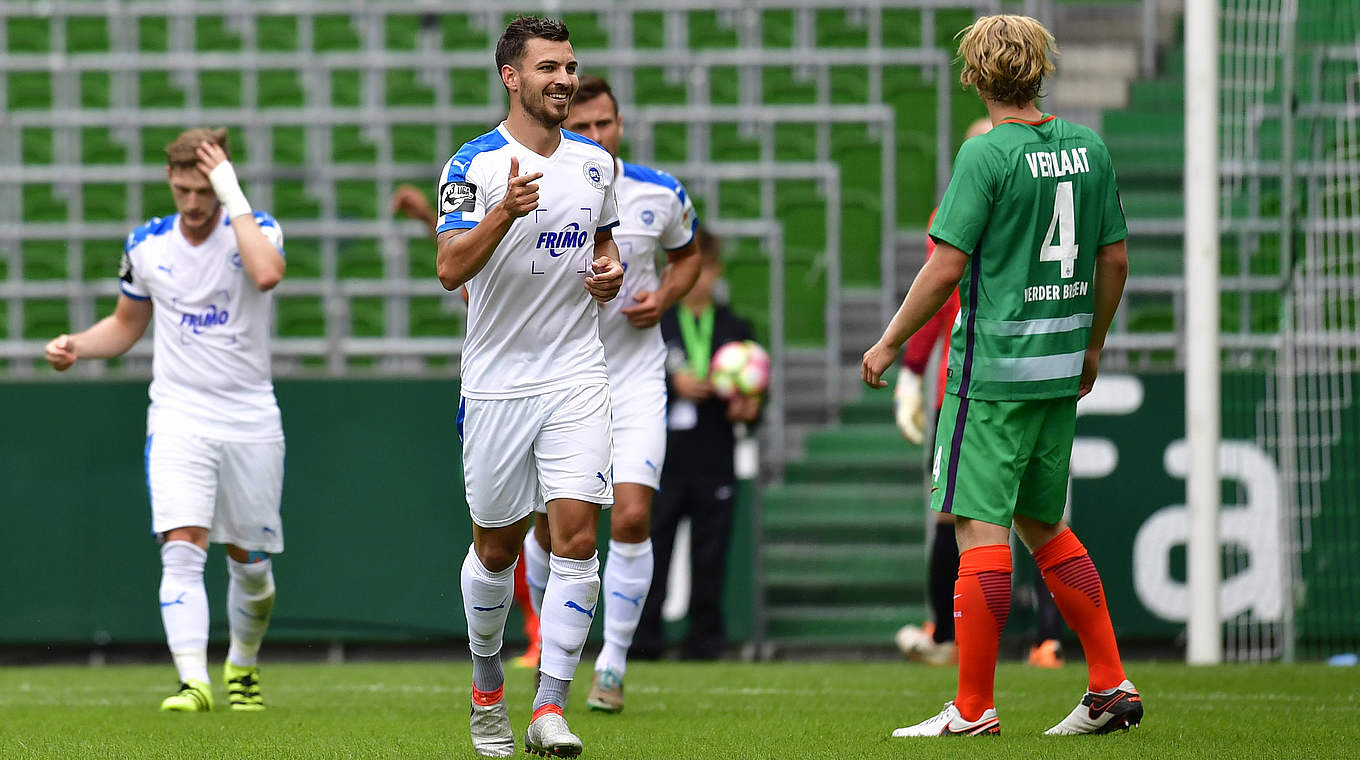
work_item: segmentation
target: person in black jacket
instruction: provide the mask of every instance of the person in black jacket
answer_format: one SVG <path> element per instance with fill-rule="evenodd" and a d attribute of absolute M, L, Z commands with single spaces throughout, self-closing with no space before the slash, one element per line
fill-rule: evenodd
<path fill-rule="evenodd" d="M 736 476 L 734 468 L 734 423 L 754 423 L 759 415 L 761 398 L 738 395 L 728 401 L 716 397 L 707 379 L 709 363 L 714 352 L 725 343 L 753 338 L 751 326 L 723 304 L 714 303 L 713 289 L 722 272 L 718 239 L 701 226 L 697 233 L 703 265 L 697 282 L 679 304 L 663 314 L 660 326 L 667 346 L 668 422 L 667 455 L 653 507 L 652 528 L 655 562 L 653 579 L 630 655 L 653 660 L 663 653 L 666 645 L 661 618 L 677 524 L 687 516 L 691 526 L 691 589 L 688 628 L 681 652 L 686 659 L 714 659 L 721 656 L 726 642 L 721 605 L 727 553 L 732 526 Z"/>

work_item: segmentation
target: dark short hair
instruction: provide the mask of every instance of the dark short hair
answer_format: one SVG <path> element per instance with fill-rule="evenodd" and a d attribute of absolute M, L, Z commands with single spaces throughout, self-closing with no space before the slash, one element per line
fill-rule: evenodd
<path fill-rule="evenodd" d="M 572 105 L 591 101 L 602 95 L 607 95 L 612 102 L 615 112 L 619 111 L 617 98 L 613 95 L 611 87 L 604 78 L 588 75 L 579 76 L 579 86 L 572 101 Z"/>
<path fill-rule="evenodd" d="M 721 238 L 714 234 L 703 224 L 699 224 L 695 231 L 695 239 L 698 243 L 699 255 L 705 264 L 713 264 L 720 263 L 722 242 Z"/>
<path fill-rule="evenodd" d="M 516 67 L 523 56 L 528 40 L 538 38 L 556 42 L 569 41 L 569 32 L 567 26 L 561 21 L 535 16 L 519 16 L 510 22 L 497 43 L 495 57 L 498 70 L 508 64 Z"/>

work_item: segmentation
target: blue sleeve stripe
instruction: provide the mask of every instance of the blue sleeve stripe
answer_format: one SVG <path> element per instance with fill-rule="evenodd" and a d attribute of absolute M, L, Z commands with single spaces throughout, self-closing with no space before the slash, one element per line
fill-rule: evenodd
<path fill-rule="evenodd" d="M 666 251 L 671 252 L 680 250 L 690 245 L 694 240 L 699 224 L 699 220 L 696 212 L 691 221 L 689 239 L 683 244 L 675 248 L 667 248 Z"/>
<path fill-rule="evenodd" d="M 150 300 L 150 296 L 143 296 L 135 294 L 129 291 L 124 287 L 120 288 L 123 295 L 133 300 L 145 302 Z"/>
<path fill-rule="evenodd" d="M 165 218 L 153 217 L 130 233 L 125 242 L 125 252 L 130 252 L 149 237 L 162 235 L 171 231 L 174 227 L 178 214 L 173 214 Z"/>
<path fill-rule="evenodd" d="M 267 212 L 258 210 L 254 211 L 253 215 L 257 223 L 261 227 L 278 227 L 277 223 L 274 217 Z"/>
<path fill-rule="evenodd" d="M 692 243 L 694 242 L 695 236 L 695 232 L 692 227 L 690 236 L 684 243 L 676 247 L 663 249 L 667 252 L 674 252 L 682 250 L 688 247 Z"/>
<path fill-rule="evenodd" d="M 623 176 L 639 181 L 660 186 L 674 192 L 683 205 L 687 199 L 687 193 L 682 184 L 674 177 L 666 172 L 639 165 L 623 162 Z"/>
<path fill-rule="evenodd" d="M 459 153 L 454 155 L 447 164 L 443 182 L 465 181 L 467 168 L 471 162 L 470 158 L 464 156 L 464 150 L 460 150 Z"/>
<path fill-rule="evenodd" d="M 505 138 L 500 134 L 499 130 L 493 130 L 463 145 L 455 155 L 449 161 L 443 182 L 465 181 L 467 171 L 476 156 L 481 153 L 496 150 L 508 144 Z"/>
<path fill-rule="evenodd" d="M 563 129 L 562 134 L 564 138 L 574 141 L 593 146 L 607 153 L 609 152 L 596 142 L 580 134 Z"/>
<path fill-rule="evenodd" d="M 476 227 L 477 223 L 469 220 L 456 220 L 442 223 L 436 229 L 436 235 L 448 230 L 459 229 L 470 229 Z"/>
<path fill-rule="evenodd" d="M 597 234 L 604 231 L 613 229 L 621 224 L 617 219 L 613 222 L 596 228 L 596 232 Z"/>

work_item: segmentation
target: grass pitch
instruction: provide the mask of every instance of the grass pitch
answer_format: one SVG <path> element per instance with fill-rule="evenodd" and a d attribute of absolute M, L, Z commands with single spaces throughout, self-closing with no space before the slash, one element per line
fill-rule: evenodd
<path fill-rule="evenodd" d="M 998 739 L 891 740 L 891 729 L 932 716 L 953 693 L 954 672 L 897 662 L 741 664 L 634 663 L 628 671 L 626 712 L 613 716 L 586 711 L 587 672 L 572 691 L 567 717 L 584 742 L 586 758 L 960 758 L 1139 758 L 1355 758 L 1360 746 L 1360 671 L 1315 665 L 1190 668 L 1181 665 L 1132 663 L 1129 672 L 1146 701 L 1144 726 L 1132 732 L 1101 737 L 1048 738 L 1039 734 L 1073 708 L 1085 687 L 1085 671 L 1079 663 L 1054 672 L 1003 664 L 998 673 L 997 700 L 1004 734 Z M 264 664 L 262 682 L 269 708 L 265 713 L 235 714 L 226 709 L 222 683 L 214 682 L 217 710 L 210 714 L 160 714 L 157 705 L 174 685 L 171 666 L 0 668 L 0 758 L 474 758 L 467 732 L 469 666 L 444 663 Z M 530 707 L 531 672 L 510 669 L 507 686 L 519 748 Z"/>

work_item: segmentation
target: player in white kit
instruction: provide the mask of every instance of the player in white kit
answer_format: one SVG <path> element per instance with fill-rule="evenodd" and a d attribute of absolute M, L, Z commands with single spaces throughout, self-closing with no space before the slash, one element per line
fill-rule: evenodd
<path fill-rule="evenodd" d="M 473 542 L 462 567 L 461 586 L 473 661 L 473 682 L 470 727 L 474 748 L 481 756 L 508 757 L 514 753 L 500 653 L 517 559 L 535 508 L 544 504 L 551 518 L 553 553 L 543 602 L 541 678 L 525 740 L 525 751 L 559 757 L 578 756 L 583 746 L 561 714 L 596 609 L 600 582 L 595 540 L 601 507 L 612 503 L 610 400 L 604 350 L 599 337 L 598 304 L 614 298 L 625 276 L 610 232 L 618 222 L 613 190 L 615 170 L 610 154 L 594 142 L 561 129 L 577 86 L 576 65 L 565 24 L 541 18 L 521 17 L 511 22 L 498 42 L 495 57 L 510 103 L 508 119 L 494 130 L 464 145 L 447 163 L 438 180 L 437 272 L 446 290 L 466 286 L 469 301 L 458 416 L 466 493 L 473 524 Z"/>
<path fill-rule="evenodd" d="M 224 674 L 232 710 L 263 710 L 257 656 L 275 602 L 271 557 L 284 549 L 280 510 L 284 463 L 284 435 L 271 381 L 269 335 L 273 288 L 284 276 L 283 234 L 272 215 L 251 209 L 228 159 L 226 129 L 191 129 L 167 146 L 167 175 L 178 214 L 153 219 L 128 235 L 120 274 L 121 292 L 113 314 L 83 332 L 56 337 L 46 345 L 46 359 L 58 370 L 68 369 L 77 359 L 117 357 L 133 347 L 155 317 L 153 367 L 145 455 L 153 531 L 160 542 L 163 571 L 158 598 L 168 642 L 180 679 L 179 691 L 162 701 L 162 711 L 210 711 L 213 701 L 207 668 L 209 613 L 203 577 L 208 542 L 227 544 L 229 582 L 227 606 L 231 638 Z"/>
<path fill-rule="evenodd" d="M 659 486 L 666 446 L 666 348 L 658 326 L 661 315 L 693 286 L 699 274 L 700 259 L 694 233 L 698 223 L 694 208 L 682 184 L 669 174 L 617 159 L 623 124 L 609 84 L 599 77 L 583 76 L 566 123 L 567 129 L 593 139 L 612 153 L 618 178 L 615 187 L 620 223 L 613 233 L 627 277 L 619 296 L 602 310 L 599 324 L 608 362 L 613 418 L 615 503 L 610 513 L 611 538 L 603 581 L 604 645 L 594 665 L 594 678 L 586 704 L 593 710 L 615 713 L 624 709 L 623 684 L 628 654 L 653 577 L 653 555 L 650 532 L 652 498 Z M 549 522 L 540 514 L 524 550 L 531 596 L 539 602 L 548 568 Z M 668 263 L 658 276 L 656 259 L 664 251 Z"/>

